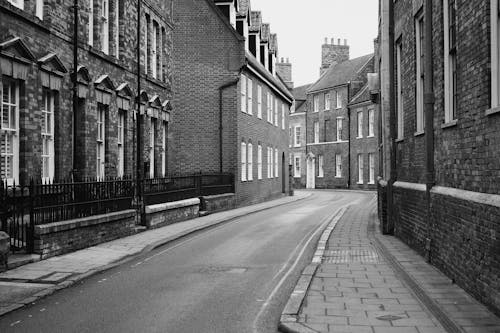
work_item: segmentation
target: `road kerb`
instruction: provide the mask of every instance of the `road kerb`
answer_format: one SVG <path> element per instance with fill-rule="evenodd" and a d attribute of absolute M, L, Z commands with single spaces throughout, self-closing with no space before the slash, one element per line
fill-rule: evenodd
<path fill-rule="evenodd" d="M 313 332 L 317 333 L 318 332 L 306 326 L 298 321 L 298 316 L 309 288 L 312 280 L 317 270 L 320 265 L 326 248 L 326 244 L 331 234 L 340 220 L 348 209 L 349 205 L 341 207 L 334 215 L 331 220 L 331 221 L 322 233 L 315 252 L 311 262 L 303 271 L 300 276 L 298 282 L 289 298 L 281 315 L 280 322 L 278 326 L 278 331 L 285 333 L 308 333 Z"/>
<path fill-rule="evenodd" d="M 258 213 L 263 211 L 304 200 L 310 197 L 313 193 L 309 193 L 306 195 L 287 202 L 265 207 L 249 212 L 238 214 L 217 220 L 212 223 L 208 223 L 189 229 L 146 246 L 141 250 L 130 253 L 119 259 L 111 263 L 90 270 L 84 273 L 78 274 L 71 277 L 67 280 L 51 286 L 25 298 L 18 303 L 14 303 L 11 305 L 0 310 L 0 317 L 33 303 L 58 291 L 69 287 L 77 283 L 94 275 L 104 272 L 133 260 L 140 255 L 150 252 L 157 248 L 179 239 L 187 236 L 193 233 L 217 226 L 222 224 L 227 223 L 240 217 Z"/>

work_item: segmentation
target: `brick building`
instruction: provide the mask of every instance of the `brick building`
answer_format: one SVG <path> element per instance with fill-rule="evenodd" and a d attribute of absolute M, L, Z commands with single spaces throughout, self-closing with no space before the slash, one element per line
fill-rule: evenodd
<path fill-rule="evenodd" d="M 466 1 L 462 0 L 419 1 L 413 0 L 381 0 L 380 7 L 379 47 L 376 62 L 380 69 L 380 102 L 382 131 L 380 138 L 383 154 L 381 160 L 382 177 L 379 181 L 379 214 L 385 233 L 393 233 L 423 255 L 458 284 L 500 314 L 500 181 L 500 157 L 498 148 L 500 141 L 500 102 L 499 9 L 497 0 Z M 432 40 L 427 44 L 429 36 L 425 31 L 432 31 Z"/>
<path fill-rule="evenodd" d="M 376 187 L 375 182 L 378 172 L 376 165 L 378 158 L 377 140 L 376 138 L 378 115 L 371 102 L 367 82 L 367 74 L 374 71 L 374 58 L 372 54 L 349 60 L 349 47 L 346 41 L 335 43 L 333 39 L 329 44 L 327 39 L 322 47 L 322 57 L 321 78 L 307 89 L 307 100 L 306 105 L 310 106 L 306 113 L 306 136 L 307 144 L 304 164 L 307 188 L 349 188 L 372 189 Z"/>
<path fill-rule="evenodd" d="M 175 162 L 169 165 L 174 172 L 228 172 L 236 175 L 235 190 L 238 204 L 247 204 L 260 201 L 288 192 L 288 115 L 293 98 L 286 87 L 276 75 L 277 37 L 271 33 L 269 24 L 262 24 L 262 13 L 251 10 L 250 1 L 204 0 L 187 0 L 176 3 L 176 33 L 174 37 L 174 63 L 176 70 L 174 76 L 175 94 L 173 102 L 173 118 L 177 119 L 171 127 L 173 139 L 169 143 Z"/>
<path fill-rule="evenodd" d="M 141 29 L 141 92 L 137 92 L 137 0 L 90 0 L 80 4 L 77 28 L 74 28 L 73 1 L 39 0 L 35 1 L 15 0 L 0 0 L 0 48 L 2 104 L 1 113 L 0 178 L 10 183 L 26 182 L 29 178 L 48 180 L 67 178 L 71 176 L 100 178 L 132 175 L 135 171 L 135 122 L 137 106 L 140 100 L 140 116 L 143 126 L 143 149 L 147 175 L 155 176 L 166 173 L 168 122 L 171 95 L 172 0 L 148 0 L 142 2 Z M 73 33 L 76 29 L 78 40 L 78 66 L 73 61 Z M 74 69 L 76 68 L 77 94 L 72 94 Z M 76 114 L 73 110 L 73 98 L 77 99 Z"/>
<path fill-rule="evenodd" d="M 290 157 L 290 163 L 293 167 L 294 188 L 306 188 L 306 127 L 306 117 L 308 106 L 307 101 L 306 92 L 310 85 L 303 85 L 305 86 L 300 86 L 293 89 L 294 100 L 294 104 L 291 110 L 290 117 L 289 135 Z"/>

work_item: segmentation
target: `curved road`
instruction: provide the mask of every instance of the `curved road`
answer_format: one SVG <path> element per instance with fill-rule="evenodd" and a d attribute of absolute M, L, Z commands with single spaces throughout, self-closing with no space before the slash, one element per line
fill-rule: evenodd
<path fill-rule="evenodd" d="M 122 265 L 83 281 L 79 284 L 43 299 L 32 305 L 0 318 L 0 332 L 204 332 L 275 332 L 281 312 L 302 270 L 309 262 L 320 234 L 321 225 L 340 207 L 372 194 L 335 191 L 315 191 L 310 198 L 239 218 L 209 230 L 203 231 L 162 247 Z"/>

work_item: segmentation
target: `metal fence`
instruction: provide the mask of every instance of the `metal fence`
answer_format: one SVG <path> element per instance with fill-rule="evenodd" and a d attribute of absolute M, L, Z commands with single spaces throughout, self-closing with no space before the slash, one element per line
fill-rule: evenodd
<path fill-rule="evenodd" d="M 31 181 L 29 185 L 24 186 L 0 182 L 0 229 L 8 233 L 11 239 L 11 248 L 13 252 L 20 251 L 33 252 L 34 236 L 33 238 L 34 226 L 67 220 L 120 211 L 133 208 L 136 191 L 137 181 L 127 178 L 105 180 L 89 179 L 79 182 L 65 181 L 54 183 L 38 183 Z M 213 195 L 234 192 L 234 178 L 232 174 L 196 174 L 185 176 L 175 176 L 163 178 L 144 179 L 139 182 L 144 204 L 147 205 L 175 201 L 207 195 Z"/>

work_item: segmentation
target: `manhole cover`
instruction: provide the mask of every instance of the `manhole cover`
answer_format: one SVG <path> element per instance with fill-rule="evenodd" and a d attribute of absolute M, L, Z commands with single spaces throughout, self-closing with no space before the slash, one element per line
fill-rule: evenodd
<path fill-rule="evenodd" d="M 393 321 L 401 319 L 403 319 L 403 317 L 392 315 L 383 315 L 385 316 L 376 317 L 376 319 L 384 321 Z"/>
<path fill-rule="evenodd" d="M 334 263 L 338 264 L 349 263 L 379 263 L 379 257 L 376 251 L 372 249 L 349 249 L 347 250 L 329 250 L 325 251 L 323 258 L 323 263 Z"/>

